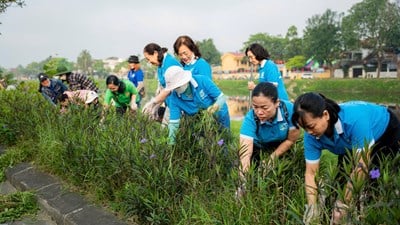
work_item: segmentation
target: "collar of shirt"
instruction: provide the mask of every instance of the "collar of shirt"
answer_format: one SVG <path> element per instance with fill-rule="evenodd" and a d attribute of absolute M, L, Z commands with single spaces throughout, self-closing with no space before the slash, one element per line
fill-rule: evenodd
<path fill-rule="evenodd" d="M 191 65 L 195 64 L 198 58 L 198 56 L 197 58 L 194 54 L 193 57 L 190 62 L 185 65 Z"/>
<path fill-rule="evenodd" d="M 267 61 L 268 60 L 264 59 L 260 62 L 260 68 L 263 68 L 265 65 Z"/>

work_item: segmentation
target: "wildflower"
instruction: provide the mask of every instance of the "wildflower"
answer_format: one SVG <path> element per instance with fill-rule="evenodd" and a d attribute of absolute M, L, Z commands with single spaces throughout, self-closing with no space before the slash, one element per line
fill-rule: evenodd
<path fill-rule="evenodd" d="M 151 159 L 153 159 L 157 157 L 155 154 L 152 154 L 148 157 Z"/>
<path fill-rule="evenodd" d="M 372 170 L 371 170 L 369 174 L 371 178 L 372 179 L 376 179 L 380 177 L 380 173 L 379 169 L 374 169 Z"/>
<path fill-rule="evenodd" d="M 142 144 L 147 142 L 147 139 L 144 138 L 140 140 L 141 145 Z"/>
<path fill-rule="evenodd" d="M 222 139 L 221 139 L 216 143 L 220 146 L 222 146 L 224 144 L 224 140 Z"/>

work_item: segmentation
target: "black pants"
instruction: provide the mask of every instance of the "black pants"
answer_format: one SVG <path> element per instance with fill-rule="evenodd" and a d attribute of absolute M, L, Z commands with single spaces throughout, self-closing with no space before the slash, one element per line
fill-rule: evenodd
<path fill-rule="evenodd" d="M 126 106 L 122 106 L 124 107 L 116 107 L 116 111 L 117 115 L 122 116 L 126 113 L 128 107 Z"/>
<path fill-rule="evenodd" d="M 254 144 L 253 147 L 253 152 L 251 158 L 251 162 L 254 163 L 255 163 L 255 168 L 258 168 L 259 165 L 261 160 L 260 155 L 261 157 L 261 151 L 263 154 L 267 154 L 269 155 L 275 151 L 275 149 L 283 142 L 270 142 L 268 143 L 262 145 L 262 146 Z"/>
<path fill-rule="evenodd" d="M 389 122 L 387 127 L 384 133 L 376 142 L 371 154 L 371 162 L 374 167 L 379 167 L 381 157 L 390 157 L 390 156 L 394 157 L 400 150 L 400 124 L 399 117 L 398 119 L 392 109 L 388 109 L 390 116 Z M 338 163 L 339 173 L 337 179 L 342 184 L 346 183 L 345 177 L 340 175 L 340 174 L 344 172 L 344 162 L 349 163 L 348 159 L 343 155 L 338 155 Z"/>

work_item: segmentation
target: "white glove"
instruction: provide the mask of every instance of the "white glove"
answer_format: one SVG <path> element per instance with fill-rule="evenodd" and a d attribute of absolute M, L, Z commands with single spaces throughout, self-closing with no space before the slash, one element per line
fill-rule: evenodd
<path fill-rule="evenodd" d="M 235 193 L 235 199 L 237 199 L 238 200 L 242 198 L 246 193 L 245 183 L 244 183 L 240 185 L 237 189 Z"/>
<path fill-rule="evenodd" d="M 213 113 L 214 113 L 219 110 L 219 105 L 218 104 L 214 104 L 210 106 L 207 108 L 207 110 L 208 112 Z"/>
<path fill-rule="evenodd" d="M 332 211 L 332 216 L 330 224 L 342 224 L 341 222 L 344 217 L 346 217 L 347 213 L 349 207 L 341 201 L 340 200 L 336 200 L 334 207 Z"/>
<path fill-rule="evenodd" d="M 151 119 L 156 120 L 157 120 L 159 116 L 158 115 L 158 110 L 161 104 L 156 103 L 154 100 L 154 98 L 152 98 L 149 102 L 145 104 L 142 110 L 142 113 L 148 115 Z"/>
<path fill-rule="evenodd" d="M 130 105 L 130 109 L 133 111 L 136 111 L 137 109 L 137 104 L 134 102 L 133 101 Z"/>
<path fill-rule="evenodd" d="M 303 223 L 306 225 L 313 224 L 319 217 L 319 212 L 317 204 L 313 204 L 309 205 L 305 205 L 305 209 L 303 217 Z"/>

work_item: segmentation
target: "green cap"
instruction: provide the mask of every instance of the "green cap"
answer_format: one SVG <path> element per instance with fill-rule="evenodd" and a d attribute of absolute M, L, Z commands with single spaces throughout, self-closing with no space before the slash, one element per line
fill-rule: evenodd
<path fill-rule="evenodd" d="M 51 77 L 60 75 L 65 74 L 72 71 L 68 68 L 68 66 L 65 60 L 66 59 L 59 58 L 52 58 L 43 66 L 43 70 L 45 74 Z"/>

